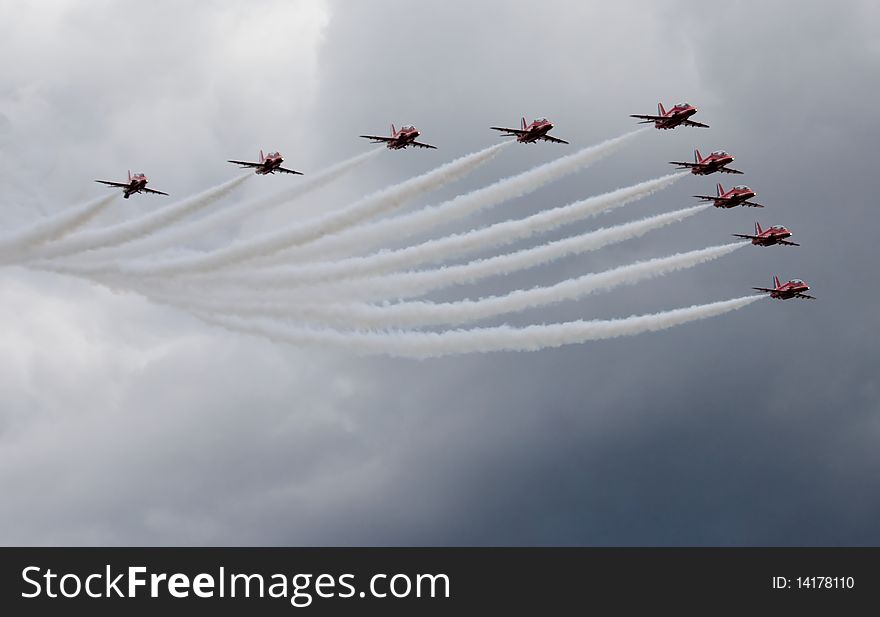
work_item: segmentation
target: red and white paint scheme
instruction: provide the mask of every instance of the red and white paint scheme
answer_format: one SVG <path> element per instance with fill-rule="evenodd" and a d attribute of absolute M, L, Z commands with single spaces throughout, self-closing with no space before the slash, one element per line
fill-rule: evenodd
<path fill-rule="evenodd" d="M 788 240 L 792 234 L 788 229 L 780 225 L 774 225 L 766 229 L 762 229 L 759 223 L 755 221 L 755 231 L 754 235 L 742 234 L 732 234 L 733 236 L 746 239 L 751 239 L 753 245 L 762 246 L 772 246 L 778 244 L 792 246 L 800 246 L 799 244 Z"/>
<path fill-rule="evenodd" d="M 281 153 L 276 151 L 265 156 L 261 149 L 259 162 L 255 162 L 232 160 L 227 161 L 245 168 L 254 168 L 256 174 L 263 175 L 270 174 L 274 174 L 275 172 L 302 175 L 302 172 L 297 171 L 281 167 L 283 160 Z"/>
<path fill-rule="evenodd" d="M 815 297 L 802 293 L 810 289 L 809 285 L 801 279 L 794 279 L 790 280 L 784 284 L 780 284 L 779 276 L 774 276 L 773 283 L 775 288 L 763 288 L 753 287 L 754 290 L 765 293 L 769 293 L 771 298 L 784 300 L 793 298 L 804 299 L 816 299 Z"/>
<path fill-rule="evenodd" d="M 123 189 L 123 197 L 127 200 L 133 193 L 145 193 L 163 195 L 168 195 L 167 193 L 152 189 L 146 188 L 149 179 L 142 173 L 138 173 L 132 174 L 130 170 L 128 172 L 128 182 L 118 182 L 99 180 L 95 181 L 109 186 Z"/>
<path fill-rule="evenodd" d="M 518 143 L 535 143 L 540 140 L 556 143 L 570 144 L 566 141 L 546 134 L 555 126 L 545 118 L 537 118 L 531 124 L 527 124 L 525 116 L 521 118 L 521 128 L 516 129 L 501 127 L 490 127 L 492 130 L 503 131 L 502 137 L 515 136 Z"/>
<path fill-rule="evenodd" d="M 392 123 L 390 137 L 369 135 L 360 135 L 360 137 L 370 139 L 374 143 L 385 143 L 387 148 L 395 150 L 404 149 L 408 146 L 432 149 L 436 149 L 436 146 L 422 143 L 415 140 L 421 133 L 412 125 L 404 125 L 398 131 Z"/>
<path fill-rule="evenodd" d="M 712 201 L 715 208 L 730 208 L 738 206 L 755 207 L 763 208 L 763 205 L 750 201 L 757 193 L 745 185 L 738 185 L 733 187 L 729 190 L 725 191 L 719 182 L 716 186 L 717 191 L 716 196 L 700 195 L 693 196 L 705 201 Z"/>
<path fill-rule="evenodd" d="M 697 113 L 697 108 L 685 102 L 686 103 L 678 103 L 667 111 L 664 107 L 662 103 L 658 103 L 658 111 L 657 115 L 630 115 L 630 117 L 637 118 L 643 120 L 638 124 L 648 124 L 653 122 L 656 129 L 673 129 L 679 126 L 688 126 L 704 128 L 710 128 L 705 124 L 689 120 L 690 117 Z"/>
<path fill-rule="evenodd" d="M 694 149 L 695 162 L 687 162 L 670 161 L 670 164 L 678 165 L 680 169 L 690 169 L 693 174 L 698 175 L 708 175 L 716 172 L 736 174 L 741 174 L 744 172 L 726 167 L 735 160 L 734 156 L 722 150 L 715 151 L 703 158 L 698 149 Z"/>

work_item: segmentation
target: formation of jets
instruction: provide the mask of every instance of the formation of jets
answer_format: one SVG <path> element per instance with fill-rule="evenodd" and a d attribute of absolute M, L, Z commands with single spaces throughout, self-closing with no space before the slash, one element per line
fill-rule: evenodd
<path fill-rule="evenodd" d="M 667 111 L 661 101 L 658 105 L 658 115 L 646 115 L 634 114 L 630 116 L 640 119 L 640 124 L 654 124 L 655 128 L 663 130 L 684 126 L 707 128 L 709 126 L 689 119 L 697 112 L 697 108 L 687 103 L 679 103 Z M 693 175 L 708 175 L 715 173 L 741 174 L 744 172 L 728 167 L 736 158 L 723 150 L 717 150 L 704 157 L 699 150 L 694 149 L 694 162 L 669 161 L 680 169 L 689 169 Z M 716 186 L 716 195 L 694 195 L 700 200 L 712 202 L 715 207 L 727 209 L 739 206 L 764 208 L 761 204 L 751 201 L 757 193 L 746 185 L 738 185 L 726 191 L 719 182 Z M 758 246 L 771 246 L 776 245 L 801 246 L 789 239 L 793 234 L 785 227 L 778 224 L 765 229 L 756 221 L 754 234 L 732 234 L 733 236 L 751 240 L 752 244 Z M 755 287 L 754 290 L 768 294 L 775 299 L 816 299 L 804 293 L 810 289 L 809 285 L 800 279 L 793 279 L 781 285 L 778 276 L 774 276 L 774 288 Z"/>
<path fill-rule="evenodd" d="M 639 124 L 652 124 L 659 130 L 673 129 L 680 126 L 706 128 L 710 126 L 690 119 L 698 112 L 696 107 L 688 103 L 678 103 L 668 110 L 659 102 L 657 115 L 630 114 L 640 120 Z M 535 143 L 542 141 L 569 145 L 568 141 L 549 135 L 554 126 L 547 118 L 540 117 L 529 123 L 523 116 L 519 128 L 493 126 L 489 128 L 500 132 L 502 137 L 514 137 L 518 143 Z M 741 174 L 744 172 L 728 167 L 736 158 L 724 150 L 715 150 L 705 157 L 695 148 L 693 162 L 669 161 L 679 169 L 688 169 L 693 175 L 709 175 L 715 173 Z M 694 195 L 698 199 L 711 202 L 717 208 L 729 209 L 738 206 L 763 208 L 764 206 L 751 200 L 758 194 L 746 185 L 738 185 L 726 191 L 718 182 L 715 195 Z M 401 150 L 410 147 L 436 149 L 436 146 L 418 141 L 421 132 L 413 125 L 403 125 L 398 129 L 392 124 L 389 136 L 371 135 L 359 135 L 373 143 L 382 143 L 390 150 Z M 771 246 L 775 245 L 800 246 L 790 240 L 792 234 L 785 226 L 775 225 L 764 229 L 756 221 L 754 234 L 731 234 L 737 237 L 750 240 L 755 246 Z M 259 175 L 279 173 L 302 175 L 299 171 L 282 167 L 283 158 L 280 152 L 272 152 L 265 156 L 261 149 L 259 161 L 228 160 L 233 164 L 252 169 Z M 793 279 L 782 285 L 775 275 L 773 288 L 754 287 L 754 289 L 777 299 L 804 298 L 815 299 L 804 293 L 811 288 L 801 279 Z M 142 173 L 133 174 L 129 170 L 127 182 L 95 180 L 105 185 L 122 189 L 124 198 L 128 199 L 132 194 L 139 193 L 169 195 L 164 192 L 147 188 L 148 178 Z"/>
<path fill-rule="evenodd" d="M 390 136 L 368 135 L 359 136 L 368 139 L 373 143 L 384 143 L 389 150 L 400 150 L 409 147 L 436 149 L 436 146 L 417 141 L 420 132 L 414 125 L 404 125 L 397 129 L 392 123 Z M 519 143 L 534 143 L 540 140 L 564 144 L 569 144 L 569 142 L 546 134 L 553 128 L 553 124 L 545 118 L 539 118 L 527 125 L 525 117 L 522 117 L 522 129 L 513 129 L 498 127 L 490 127 L 495 130 L 503 131 L 506 136 L 515 136 Z M 304 175 L 299 171 L 282 167 L 283 157 L 279 151 L 264 154 L 261 149 L 259 161 L 228 160 L 227 162 L 246 168 L 253 169 L 257 175 L 266 175 L 278 173 L 297 175 Z M 139 193 L 169 195 L 164 192 L 147 188 L 148 179 L 142 172 L 133 175 L 128 171 L 128 182 L 118 182 L 102 180 L 95 181 L 122 190 L 124 198 L 128 199 L 132 194 Z"/>

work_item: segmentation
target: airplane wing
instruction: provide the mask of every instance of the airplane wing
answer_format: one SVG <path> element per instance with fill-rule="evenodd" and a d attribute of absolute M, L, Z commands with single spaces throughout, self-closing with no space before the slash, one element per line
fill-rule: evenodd
<path fill-rule="evenodd" d="M 144 188 L 141 189 L 142 192 L 168 196 L 169 194 L 164 192 L 144 187 Z"/>
<path fill-rule="evenodd" d="M 564 140 L 547 135 L 544 135 L 540 138 L 544 140 L 555 143 L 567 144 L 571 143 Z"/>
<path fill-rule="evenodd" d="M 785 245 L 796 246 L 800 246 L 800 244 L 786 240 L 778 240 L 777 243 Z"/>
<path fill-rule="evenodd" d="M 680 123 L 683 125 L 695 127 L 706 128 L 710 128 L 709 125 L 689 120 L 685 120 Z"/>
<path fill-rule="evenodd" d="M 127 183 L 123 183 L 108 181 L 99 180 L 95 180 L 95 182 L 104 184 L 113 187 L 122 188 L 126 188 L 130 185 Z"/>
<path fill-rule="evenodd" d="M 776 291 L 775 289 L 753 287 L 752 289 L 755 290 L 762 292 L 769 293 Z"/>
<path fill-rule="evenodd" d="M 243 167 L 247 167 L 254 168 L 262 167 L 263 165 L 262 163 L 250 162 L 246 161 L 228 160 L 228 162 L 239 165 Z"/>
<path fill-rule="evenodd" d="M 385 143 L 395 141 L 395 138 L 384 136 L 360 135 L 361 138 L 365 138 L 373 140 L 374 143 L 384 142 Z"/>
<path fill-rule="evenodd" d="M 679 166 L 679 168 L 692 168 L 701 166 L 702 164 L 698 163 L 688 162 L 683 162 L 671 161 L 669 163 L 671 164 L 675 164 Z"/>
<path fill-rule="evenodd" d="M 505 136 L 517 136 L 525 134 L 529 132 L 524 130 L 501 127 L 494 127 L 494 126 L 489 129 L 505 132 L 509 135 L 502 135 Z"/>
<path fill-rule="evenodd" d="M 750 239 L 754 240 L 759 238 L 758 237 L 754 235 L 740 234 L 731 234 L 732 236 L 741 238 L 746 239 Z"/>
<path fill-rule="evenodd" d="M 744 172 L 730 168 L 725 167 L 721 167 L 716 170 L 722 173 L 739 174 L 743 174 Z"/>
<path fill-rule="evenodd" d="M 278 167 L 273 170 L 275 171 L 283 173 L 294 174 L 299 175 L 303 175 L 303 173 L 298 171 L 293 170 L 281 167 Z"/>
<path fill-rule="evenodd" d="M 431 149 L 437 149 L 437 147 L 432 145 L 427 144 L 415 141 L 413 141 L 408 144 L 417 147 Z"/>
<path fill-rule="evenodd" d="M 642 122 L 638 122 L 641 124 L 654 122 L 666 119 L 662 116 L 650 115 L 643 115 L 631 114 L 630 117 L 642 119 Z"/>
<path fill-rule="evenodd" d="M 801 293 L 797 293 L 796 295 L 795 293 L 795 297 L 802 299 L 811 299 L 815 300 L 816 298 L 812 296 L 805 294 Z"/>
<path fill-rule="evenodd" d="M 725 198 L 717 196 L 699 195 L 695 195 L 692 197 L 698 198 L 705 201 L 719 201 L 727 203 L 733 201 L 731 198 Z M 747 207 L 756 207 L 763 208 L 764 206 L 760 204 L 753 202 L 747 201 L 736 204 Z"/>

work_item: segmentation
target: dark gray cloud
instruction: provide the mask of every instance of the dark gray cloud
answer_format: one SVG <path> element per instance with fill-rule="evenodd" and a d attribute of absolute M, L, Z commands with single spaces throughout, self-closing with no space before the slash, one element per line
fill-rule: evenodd
<path fill-rule="evenodd" d="M 630 129 L 628 114 L 652 110 L 662 100 L 690 99 L 712 129 L 651 133 L 594 168 L 455 226 L 459 229 L 526 214 L 660 174 L 694 147 L 731 150 L 767 210 L 710 212 L 620 246 L 435 296 L 470 297 L 547 283 L 641 259 L 719 243 L 758 220 L 792 227 L 802 248 L 747 249 L 708 265 L 588 299 L 510 317 L 517 324 L 641 313 L 741 295 L 776 273 L 812 283 L 819 302 L 765 302 L 719 318 L 653 334 L 535 353 L 477 355 L 418 362 L 299 350 L 210 329 L 180 313 L 69 279 L 10 269 L 0 273 L 0 488 L 4 496 L 0 542 L 11 544 L 876 544 L 880 498 L 877 315 L 873 150 L 880 134 L 871 116 L 880 54 L 873 3 L 752 5 L 631 4 L 383 1 L 370 3 L 223 3 L 187 8 L 160 2 L 112 9 L 60 3 L 51 14 L 0 3 L 0 50 L 23 58 L 0 81 L 3 217 L 11 224 L 94 195 L 91 179 L 141 165 L 177 195 L 193 192 L 229 176 L 221 161 L 263 147 L 279 147 L 308 170 L 361 151 L 356 135 L 412 121 L 440 151 L 390 153 L 309 204 L 314 211 L 419 172 L 496 140 L 486 126 L 546 114 L 574 144 L 590 144 Z M 715 178 L 687 178 L 657 196 L 551 235 L 555 237 L 688 205 Z M 567 152 L 548 145 L 510 149 L 478 173 L 425 198 L 430 204 Z M 247 223 L 247 233 L 291 216 L 281 213 Z M 122 30 L 127 7 L 142 16 L 143 26 Z"/>

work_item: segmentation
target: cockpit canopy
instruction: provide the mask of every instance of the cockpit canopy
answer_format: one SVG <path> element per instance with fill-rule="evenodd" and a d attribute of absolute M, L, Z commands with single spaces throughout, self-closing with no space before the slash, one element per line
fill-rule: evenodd
<path fill-rule="evenodd" d="M 714 151 L 710 154 L 717 156 L 729 156 L 729 155 L 726 151 L 720 150 L 716 150 L 718 151 Z"/>
<path fill-rule="evenodd" d="M 769 228 L 772 230 L 783 230 L 784 228 L 783 226 L 779 225 L 773 225 Z"/>
<path fill-rule="evenodd" d="M 535 121 L 537 123 L 546 123 L 548 122 L 547 118 L 543 117 L 538 117 L 540 118 L 536 118 Z"/>
<path fill-rule="evenodd" d="M 803 280 L 799 279 L 793 279 L 789 282 L 793 283 L 798 284 L 805 284 Z"/>
<path fill-rule="evenodd" d="M 400 129 L 401 132 L 410 132 L 415 130 L 415 128 L 413 125 L 409 124 L 410 125 L 402 125 Z"/>
<path fill-rule="evenodd" d="M 137 172 L 132 175 L 133 178 L 144 178 L 145 176 L 146 175 L 142 172 Z"/>
<path fill-rule="evenodd" d="M 676 103 L 675 107 L 679 108 L 683 108 L 690 107 L 690 104 L 686 102 Z"/>
<path fill-rule="evenodd" d="M 275 152 L 271 152 L 266 155 L 266 158 L 281 158 L 281 153 L 277 151 Z"/>
<path fill-rule="evenodd" d="M 744 185 L 737 185 L 733 187 L 735 190 L 744 191 L 751 191 L 751 190 L 748 186 Z"/>

